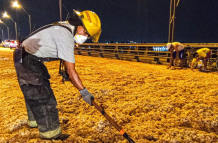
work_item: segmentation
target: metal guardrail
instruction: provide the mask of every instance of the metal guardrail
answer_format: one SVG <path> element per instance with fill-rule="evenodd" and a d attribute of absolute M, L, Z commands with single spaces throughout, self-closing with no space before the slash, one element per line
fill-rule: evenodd
<path fill-rule="evenodd" d="M 170 58 L 170 52 L 166 51 L 154 51 L 154 47 L 165 47 L 167 43 L 139 43 L 135 44 L 131 43 L 117 43 L 119 44 L 113 43 L 108 44 L 104 43 L 83 43 L 85 44 L 75 46 L 75 54 L 80 55 L 91 56 L 95 57 L 110 58 L 121 60 L 135 61 L 139 62 L 143 62 L 161 64 L 169 64 Z M 196 50 L 200 48 L 206 47 L 212 49 L 212 58 L 216 58 L 217 57 L 218 47 L 218 43 L 181 43 L 184 45 L 185 49 L 185 57 L 188 56 L 188 52 L 194 49 Z M 185 61 L 186 66 L 188 65 L 190 61 Z"/>

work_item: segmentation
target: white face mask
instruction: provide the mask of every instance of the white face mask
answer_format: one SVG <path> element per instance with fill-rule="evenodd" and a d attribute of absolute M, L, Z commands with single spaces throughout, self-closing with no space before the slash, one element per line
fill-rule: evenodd
<path fill-rule="evenodd" d="M 87 37 L 82 35 L 75 35 L 74 38 L 75 42 L 79 44 L 83 44 L 87 39 Z"/>

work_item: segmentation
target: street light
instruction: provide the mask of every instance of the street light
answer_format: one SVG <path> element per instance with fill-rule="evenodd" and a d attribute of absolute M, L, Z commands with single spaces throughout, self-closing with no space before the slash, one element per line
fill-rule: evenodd
<path fill-rule="evenodd" d="M 16 40 L 18 40 L 17 33 L 17 25 L 15 21 L 5 12 L 3 15 L 4 18 L 10 18 L 15 24 L 15 30 L 16 36 Z"/>
<path fill-rule="evenodd" d="M 24 8 L 20 5 L 19 5 L 17 1 L 16 0 L 13 4 L 13 7 L 18 8 L 22 8 L 24 11 L 29 17 L 29 22 L 30 34 L 31 32 L 31 18 L 30 14 L 28 14 Z"/>
<path fill-rule="evenodd" d="M 0 23 L 3 23 L 7 28 L 8 36 L 8 40 L 9 38 L 9 28 L 0 18 Z"/>

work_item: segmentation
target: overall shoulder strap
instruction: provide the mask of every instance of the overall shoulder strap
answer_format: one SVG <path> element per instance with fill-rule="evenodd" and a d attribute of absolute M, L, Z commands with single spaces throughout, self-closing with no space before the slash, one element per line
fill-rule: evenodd
<path fill-rule="evenodd" d="M 35 34 L 43 30 L 53 26 L 60 26 L 65 28 L 71 32 L 72 33 L 74 32 L 68 27 L 58 22 L 55 22 L 55 23 L 47 25 L 44 26 L 36 30 L 30 34 L 22 40 L 20 40 L 22 41 L 18 43 L 22 43 L 22 42 L 30 37 Z"/>

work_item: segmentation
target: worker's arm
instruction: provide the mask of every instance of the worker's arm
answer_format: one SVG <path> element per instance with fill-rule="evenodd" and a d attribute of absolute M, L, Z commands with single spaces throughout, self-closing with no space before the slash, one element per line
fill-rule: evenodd
<path fill-rule="evenodd" d="M 176 52 L 176 58 L 174 59 L 179 59 L 179 54 L 178 45 L 176 45 L 174 49 Z"/>
<path fill-rule="evenodd" d="M 80 78 L 76 71 L 75 67 L 75 63 L 66 62 L 65 60 L 65 62 L 67 68 L 67 72 L 69 75 L 69 79 L 74 86 L 79 90 L 85 89 L 84 88 L 84 87 Z"/>
<path fill-rule="evenodd" d="M 173 49 L 170 50 L 171 52 L 170 64 L 169 67 L 167 69 L 171 68 L 171 67 L 173 60 Z"/>
<path fill-rule="evenodd" d="M 85 101 L 89 104 L 92 105 L 91 100 L 94 100 L 94 96 L 90 93 L 89 92 L 83 85 L 81 80 L 79 76 L 76 71 L 75 67 L 75 63 L 66 62 L 65 60 L 66 68 L 67 66 L 67 71 L 69 75 L 69 79 L 74 86 L 78 89 L 83 97 L 84 101 Z"/>

